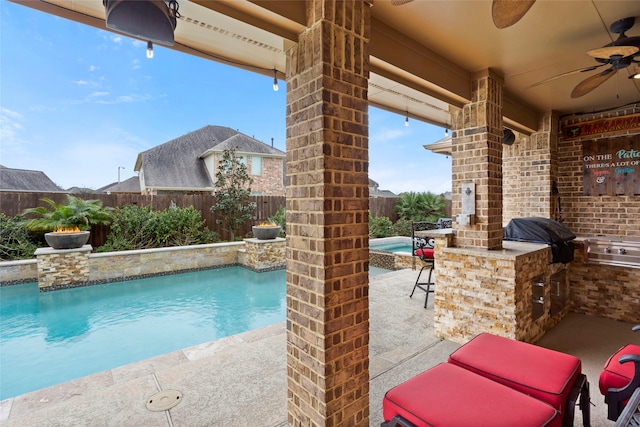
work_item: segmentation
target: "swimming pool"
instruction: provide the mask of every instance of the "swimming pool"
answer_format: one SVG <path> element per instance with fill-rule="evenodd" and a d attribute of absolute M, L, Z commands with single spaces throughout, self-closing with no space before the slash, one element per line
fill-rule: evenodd
<path fill-rule="evenodd" d="M 410 243 L 396 242 L 395 243 L 375 244 L 370 247 L 371 250 L 382 250 L 395 253 L 400 252 L 405 252 L 412 253 L 412 246 Z"/>
<path fill-rule="evenodd" d="M 286 270 L 257 273 L 241 267 L 217 269 L 40 293 L 36 283 L 0 287 L 0 311 L 2 318 L 0 333 L 0 400 L 144 359 L 283 321 L 286 316 Z M 370 276 L 387 273 L 386 269 L 370 267 Z"/>
<path fill-rule="evenodd" d="M 0 400 L 147 358 L 283 321 L 286 315 L 286 270 L 257 273 L 241 267 L 225 268 L 40 293 L 36 283 L 0 287 L 0 310 L 2 317 L 0 340 Z"/>

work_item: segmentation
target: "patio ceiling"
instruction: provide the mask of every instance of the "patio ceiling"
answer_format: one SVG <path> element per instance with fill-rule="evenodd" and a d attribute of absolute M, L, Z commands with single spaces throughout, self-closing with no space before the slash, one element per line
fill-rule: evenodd
<path fill-rule="evenodd" d="M 579 98 L 571 98 L 571 92 L 577 83 L 609 67 L 605 66 L 586 72 L 575 71 L 600 64 L 586 52 L 604 46 L 618 37 L 609 31 L 611 22 L 628 17 L 637 17 L 638 22 L 627 33 L 627 37 L 640 36 L 640 2 L 628 0 L 538 0 L 524 17 L 514 25 L 504 29 L 496 29 L 491 17 L 491 1 L 416 0 L 396 7 L 389 0 L 372 0 L 371 52 L 371 69 L 369 100 L 372 105 L 445 127 L 450 127 L 449 105 L 460 107 L 469 101 L 474 74 L 490 69 L 504 77 L 504 116 L 506 125 L 525 133 L 537 130 L 541 113 L 552 110 L 564 114 L 594 112 L 640 101 L 640 81 L 627 78 L 640 69 L 636 64 L 621 70 L 593 91 Z M 218 0 L 179 0 L 181 18 L 177 25 L 173 49 L 227 63 L 272 77 L 274 67 L 280 78 L 284 78 L 286 48 L 297 41 L 297 34 L 305 28 L 304 2 L 297 0 Z M 106 30 L 103 0 L 10 0 L 18 3 Z"/>

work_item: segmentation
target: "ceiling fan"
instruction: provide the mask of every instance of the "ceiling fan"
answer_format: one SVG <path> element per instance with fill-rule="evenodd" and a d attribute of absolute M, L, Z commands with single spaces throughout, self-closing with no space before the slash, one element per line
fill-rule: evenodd
<path fill-rule="evenodd" d="M 586 53 L 601 64 L 581 71 L 590 71 L 596 68 L 606 65 L 611 65 L 607 69 L 587 78 L 578 84 L 573 90 L 571 94 L 571 98 L 577 98 L 585 95 L 591 92 L 617 73 L 617 71 L 628 67 L 633 64 L 640 64 L 640 36 L 629 37 L 625 35 L 626 31 L 633 27 L 635 20 L 634 16 L 613 22 L 610 27 L 610 31 L 620 35 L 616 40 L 600 48 L 592 49 Z"/>
<path fill-rule="evenodd" d="M 518 22 L 529 10 L 532 7 L 536 0 L 492 0 L 492 16 L 495 26 L 500 29 L 506 28 Z M 412 2 L 414 0 L 391 0 L 392 5 L 399 6 Z"/>

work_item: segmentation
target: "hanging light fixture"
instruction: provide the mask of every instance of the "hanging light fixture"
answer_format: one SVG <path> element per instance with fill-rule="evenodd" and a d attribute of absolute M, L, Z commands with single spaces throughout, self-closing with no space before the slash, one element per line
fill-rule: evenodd
<path fill-rule="evenodd" d="M 178 10 L 178 4 L 176 0 L 170 0 L 166 2 L 162 0 L 103 0 L 105 11 L 107 28 L 144 40 L 148 40 L 148 47 L 151 42 L 169 46 L 174 46 L 174 32 L 179 15 Z"/>
<path fill-rule="evenodd" d="M 279 88 L 278 85 L 277 74 L 277 70 L 275 67 L 273 70 L 274 74 L 273 85 L 273 90 L 277 92 Z"/>
<path fill-rule="evenodd" d="M 148 41 L 147 43 L 147 47 L 146 56 L 148 59 L 152 59 L 154 55 L 153 49 L 153 45 L 151 41 Z"/>
<path fill-rule="evenodd" d="M 408 127 L 409 125 L 409 120 L 408 111 L 406 111 L 405 126 Z"/>

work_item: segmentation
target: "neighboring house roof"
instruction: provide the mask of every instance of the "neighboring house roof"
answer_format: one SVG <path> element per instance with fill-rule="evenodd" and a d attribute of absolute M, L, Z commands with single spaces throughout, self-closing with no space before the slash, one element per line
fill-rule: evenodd
<path fill-rule="evenodd" d="M 171 188 L 212 190 L 214 185 L 208 174 L 203 158 L 214 152 L 238 147 L 238 152 L 245 153 L 255 153 L 263 155 L 271 155 L 284 158 L 285 153 L 228 127 L 216 126 L 209 125 L 138 154 L 134 170 L 143 172 L 142 180 L 146 188 Z"/>
<path fill-rule="evenodd" d="M 138 176 L 135 176 L 119 183 L 113 183 L 96 190 L 96 192 L 103 193 L 140 193 L 141 191 L 140 181 Z"/>
<path fill-rule="evenodd" d="M 380 190 L 379 188 L 379 184 L 375 181 L 370 178 L 368 179 L 369 195 L 371 197 L 398 197 L 397 195 L 390 191 L 386 190 Z"/>
<path fill-rule="evenodd" d="M 97 191 L 90 188 L 81 187 L 73 186 L 75 187 L 68 188 L 66 191 L 71 194 L 95 194 L 96 192 Z"/>
<path fill-rule="evenodd" d="M 64 192 L 66 191 L 57 185 L 41 171 L 8 168 L 0 165 L 0 191 L 33 192 Z"/>

